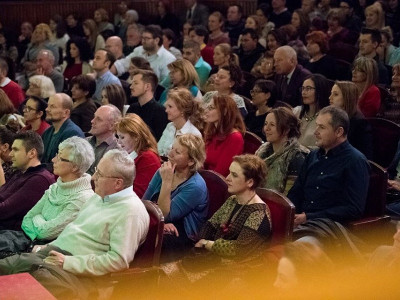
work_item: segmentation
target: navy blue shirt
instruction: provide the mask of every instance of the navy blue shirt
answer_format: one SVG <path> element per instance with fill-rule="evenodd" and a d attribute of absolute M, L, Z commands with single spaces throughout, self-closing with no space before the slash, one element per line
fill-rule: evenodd
<path fill-rule="evenodd" d="M 306 158 L 299 175 L 295 183 L 288 194 L 288 198 L 292 201 L 296 208 L 296 213 L 301 213 L 305 212 L 307 220 L 318 218 L 328 218 L 335 221 L 342 222 L 351 221 L 361 218 L 364 211 L 368 189 L 369 179 L 369 166 L 367 158 L 346 141 L 325 153 L 325 149 L 318 149 L 311 152 Z"/>

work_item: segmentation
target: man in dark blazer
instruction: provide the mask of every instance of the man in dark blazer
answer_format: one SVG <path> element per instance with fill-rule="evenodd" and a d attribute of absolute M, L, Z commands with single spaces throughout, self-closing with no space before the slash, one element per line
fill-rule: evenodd
<path fill-rule="evenodd" d="M 197 3 L 197 0 L 184 0 L 184 5 L 185 3 L 186 10 L 182 12 L 181 17 L 181 21 L 182 25 L 187 22 L 190 22 L 192 26 L 193 25 L 202 25 L 206 27 L 207 29 L 209 12 L 208 7 L 205 6 L 205 5 Z"/>
<path fill-rule="evenodd" d="M 275 52 L 274 57 L 274 65 L 276 72 L 275 82 L 278 90 L 278 99 L 289 104 L 293 107 L 301 105 L 302 101 L 300 87 L 302 86 L 303 82 L 311 73 L 306 69 L 299 65 L 297 59 L 297 55 L 295 51 L 292 47 L 288 46 L 283 46 L 278 48 Z"/>

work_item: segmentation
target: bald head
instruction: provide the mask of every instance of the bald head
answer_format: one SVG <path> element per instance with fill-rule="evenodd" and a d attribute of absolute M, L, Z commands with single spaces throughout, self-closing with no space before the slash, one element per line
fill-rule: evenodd
<path fill-rule="evenodd" d="M 123 43 L 120 37 L 116 36 L 112 36 L 108 38 L 105 45 L 105 48 L 115 55 L 114 56 L 118 59 L 122 57 L 123 57 Z"/>
<path fill-rule="evenodd" d="M 72 109 L 73 102 L 70 96 L 64 93 L 57 93 L 57 94 L 50 96 L 46 110 L 46 120 L 52 122 L 55 126 L 62 123 L 70 117 L 70 113 Z"/>
<path fill-rule="evenodd" d="M 282 46 L 277 49 L 274 54 L 274 63 L 275 69 L 277 74 L 286 75 L 287 75 L 292 72 L 297 65 L 297 55 L 295 51 L 292 47 L 288 46 Z"/>
<path fill-rule="evenodd" d="M 119 109 L 115 106 L 111 104 L 107 104 L 102 106 L 98 108 L 94 115 L 94 117 L 91 122 L 92 126 L 89 132 L 93 135 L 98 139 L 103 140 L 107 139 L 114 134 L 114 128 L 115 124 L 121 117 L 121 113 Z"/>

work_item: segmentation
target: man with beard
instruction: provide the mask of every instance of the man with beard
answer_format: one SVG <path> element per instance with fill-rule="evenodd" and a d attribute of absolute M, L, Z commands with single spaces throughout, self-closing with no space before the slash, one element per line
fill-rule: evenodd
<path fill-rule="evenodd" d="M 130 61 L 132 57 L 142 57 L 149 61 L 151 67 L 157 76 L 160 83 L 169 73 L 167 65 L 172 62 L 176 60 L 175 56 L 164 48 L 162 44 L 163 42 L 162 35 L 163 35 L 162 31 L 160 27 L 155 25 L 148 25 L 145 29 L 142 35 L 142 46 L 136 47 L 132 53 L 126 57 L 122 59 L 116 61 L 110 71 L 119 76 L 128 71 Z"/>
<path fill-rule="evenodd" d="M 70 119 L 70 112 L 71 112 L 73 103 L 71 98 L 67 94 L 61 93 L 57 93 L 49 98 L 48 105 L 46 109 L 46 120 L 53 123 L 51 127 L 50 127 L 44 132 L 42 137 L 45 149 L 41 161 L 51 167 L 51 161 L 57 153 L 59 144 L 67 138 L 74 136 L 84 137 L 82 130 L 74 123 Z M 48 168 L 52 170 L 52 167 Z"/>

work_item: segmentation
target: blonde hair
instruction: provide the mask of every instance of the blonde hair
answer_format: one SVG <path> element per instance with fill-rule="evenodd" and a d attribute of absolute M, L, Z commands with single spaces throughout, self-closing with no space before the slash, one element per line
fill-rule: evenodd
<path fill-rule="evenodd" d="M 350 118 L 355 115 L 358 109 L 357 106 L 357 101 L 359 97 L 359 92 L 357 87 L 356 84 L 350 81 L 336 81 L 335 83 L 341 91 L 343 99 L 343 108 L 347 113 L 349 117 Z"/>
<path fill-rule="evenodd" d="M 138 154 L 143 151 L 150 150 L 157 154 L 158 154 L 157 147 L 157 143 L 149 128 L 145 122 L 141 118 L 141 117 L 136 114 L 128 114 L 115 124 L 115 130 L 120 132 L 129 134 L 131 137 L 136 139 L 136 148 L 135 150 Z"/>
<path fill-rule="evenodd" d="M 193 160 L 194 164 L 193 165 L 189 167 L 190 171 L 194 173 L 195 172 L 201 168 L 202 168 L 206 157 L 205 149 L 205 145 L 203 140 L 202 137 L 197 136 L 193 134 L 185 134 L 176 137 L 176 140 L 179 144 L 187 149 L 189 158 Z"/>
<path fill-rule="evenodd" d="M 359 70 L 365 73 L 366 77 L 364 89 L 360 92 L 360 96 L 362 96 L 365 91 L 371 86 L 377 83 L 379 75 L 378 71 L 378 67 L 376 61 L 373 59 L 365 57 L 359 57 L 354 61 L 353 65 L 353 69 Z"/>
<path fill-rule="evenodd" d="M 230 45 L 227 43 L 220 43 L 222 44 L 218 44 L 215 48 L 217 48 L 218 47 L 225 56 L 229 56 L 229 61 L 227 61 L 231 64 L 234 64 L 239 65 L 239 60 L 238 56 L 234 53 L 233 52 L 231 45 Z"/>
<path fill-rule="evenodd" d="M 94 49 L 96 45 L 97 37 L 99 34 L 96 22 L 92 19 L 87 19 L 83 22 L 83 26 L 87 28 L 90 32 L 89 37 L 88 35 L 87 39 L 90 45 L 91 49 Z"/>
<path fill-rule="evenodd" d="M 378 18 L 377 23 L 376 25 L 375 23 L 373 27 L 368 27 L 366 28 L 374 29 L 378 29 L 378 30 L 382 29 L 385 25 L 385 15 L 381 4 L 377 1 L 371 5 L 366 7 L 364 11 L 365 16 L 368 12 L 369 12 L 377 14 Z"/>
<path fill-rule="evenodd" d="M 192 63 L 185 59 L 179 59 L 167 65 L 170 70 L 178 70 L 182 73 L 183 79 L 182 83 L 181 84 L 186 87 L 190 87 L 192 85 L 196 85 L 194 86 L 200 87 L 200 82 L 199 77 Z"/>
<path fill-rule="evenodd" d="M 204 127 L 204 123 L 201 117 L 203 110 L 202 105 L 198 101 L 193 98 L 193 96 L 189 90 L 185 88 L 176 88 L 172 89 L 168 92 L 167 99 L 171 99 L 176 105 L 179 111 L 183 113 L 185 120 L 189 120 L 194 126 L 200 130 Z"/>
<path fill-rule="evenodd" d="M 36 40 L 36 36 L 35 32 L 38 30 L 42 30 L 45 34 L 46 36 L 46 40 L 50 41 L 52 37 L 52 33 L 50 28 L 48 24 L 43 23 L 39 23 L 35 28 L 32 34 L 31 42 L 32 44 L 36 44 L 39 42 Z"/>

